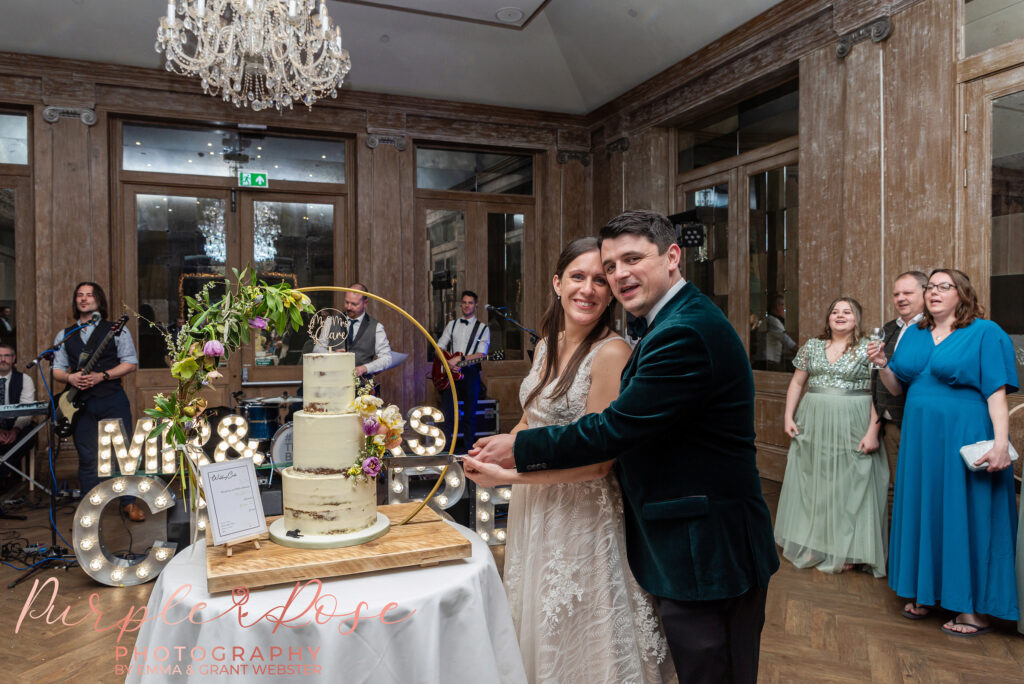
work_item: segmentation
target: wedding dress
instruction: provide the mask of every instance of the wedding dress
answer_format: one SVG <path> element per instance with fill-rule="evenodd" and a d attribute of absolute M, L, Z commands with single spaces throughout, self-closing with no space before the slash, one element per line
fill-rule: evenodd
<path fill-rule="evenodd" d="M 650 596 L 638 586 L 628 567 L 624 534 L 622 497 L 616 477 L 612 471 L 605 478 L 577 483 L 514 485 L 508 513 L 504 582 L 528 677 L 533 684 L 607 683 L 652 683 L 674 680 L 675 676 L 666 641 Z M 584 415 L 590 387 L 590 370 L 596 351 L 613 337 L 596 344 L 582 363 L 567 395 L 552 401 L 549 396 L 557 381 L 552 381 L 525 410 L 529 427 L 569 424 Z M 540 381 L 546 349 L 543 340 L 536 348 L 533 367 L 521 385 L 520 398 L 523 403 Z"/>

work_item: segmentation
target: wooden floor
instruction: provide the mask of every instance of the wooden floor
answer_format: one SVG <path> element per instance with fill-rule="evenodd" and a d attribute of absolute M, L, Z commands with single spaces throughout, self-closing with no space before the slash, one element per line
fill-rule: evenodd
<path fill-rule="evenodd" d="M 899 614 L 903 602 L 895 597 L 884 582 L 861 572 L 831 576 L 813 570 L 797 570 L 783 560 L 783 567 L 773 579 L 768 594 L 767 619 L 762 639 L 760 682 L 1024 682 L 1024 636 L 1017 634 L 1014 623 L 998 622 L 995 632 L 970 640 L 941 634 L 940 626 L 948 615 L 936 615 L 920 621 L 909 621 Z M 5 589 L 0 604 L 0 682 L 122 682 L 124 677 L 115 673 L 117 647 L 126 647 L 129 654 L 137 636 L 130 631 L 119 638 L 117 624 L 133 607 L 146 605 L 152 584 L 120 589 L 96 585 L 80 569 L 40 571 L 13 589 Z M 21 509 L 28 521 L 0 520 L 0 544 L 22 536 L 34 543 L 49 543 L 46 509 Z M 16 635 L 15 628 L 36 577 L 41 583 L 51 576 L 59 579 L 59 591 L 48 624 L 44 618 L 26 618 Z M 104 521 L 108 546 L 127 549 L 128 539 L 111 506 Z M 158 532 L 157 525 L 132 525 L 134 551 L 144 550 Z M 60 532 L 70 540 L 71 506 L 60 508 L 57 517 Z M 96 618 L 88 614 L 88 596 L 95 591 L 102 612 L 96 632 Z M 0 579 L 5 587 L 21 574 L 10 568 L 0 565 Z M 773 509 L 778 497 L 778 485 L 765 483 L 766 496 Z M 49 593 L 36 599 L 33 614 L 41 615 L 48 604 Z M 67 623 L 82 622 L 65 627 L 58 619 L 68 607 Z M 495 547 L 497 562 L 503 561 L 503 547 Z"/>

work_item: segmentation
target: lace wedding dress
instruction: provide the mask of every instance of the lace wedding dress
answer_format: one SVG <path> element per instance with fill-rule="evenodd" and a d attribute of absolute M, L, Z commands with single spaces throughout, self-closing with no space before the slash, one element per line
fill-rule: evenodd
<path fill-rule="evenodd" d="M 676 679 L 667 646 L 651 597 L 639 587 L 628 568 L 624 535 L 622 495 L 614 472 L 604 478 L 585 482 L 545 485 L 514 485 L 509 509 L 504 582 L 528 677 L 533 684 L 660 682 Z M 590 387 L 590 371 L 594 355 L 607 340 L 598 343 L 584 360 L 568 393 L 556 401 L 548 398 L 556 382 L 551 382 L 526 409 L 529 427 L 570 424 L 584 414 Z M 520 398 L 523 403 L 539 382 L 546 350 L 543 340 L 537 347 L 533 367 L 521 385 Z"/>

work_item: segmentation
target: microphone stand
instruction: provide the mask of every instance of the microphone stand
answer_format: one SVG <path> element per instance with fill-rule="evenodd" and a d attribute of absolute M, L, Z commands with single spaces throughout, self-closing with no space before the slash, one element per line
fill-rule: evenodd
<path fill-rule="evenodd" d="M 55 518 L 56 514 L 56 494 L 57 484 L 54 470 L 56 457 L 55 440 L 56 436 L 54 426 L 56 418 L 56 407 L 52 391 L 54 381 L 53 372 L 53 362 L 55 355 L 70 335 L 95 322 L 91 320 L 73 328 L 51 348 L 45 350 L 26 366 L 26 370 L 36 367 L 44 359 L 49 362 L 49 383 L 46 387 L 51 409 L 47 421 L 48 450 L 50 455 L 49 462 L 51 478 L 49 513 L 51 544 L 36 562 L 30 567 L 22 571 L 22 575 L 7 585 L 12 588 L 30 577 L 31 575 L 49 565 L 49 561 L 62 561 L 66 570 L 71 566 L 65 557 L 70 551 L 58 545 L 58 535 Z"/>
<path fill-rule="evenodd" d="M 514 319 L 504 308 L 492 307 L 488 306 L 487 310 L 491 313 L 495 314 L 505 321 L 511 324 L 529 336 L 532 344 L 536 345 L 540 339 L 540 335 L 532 329 L 527 328 Z"/>

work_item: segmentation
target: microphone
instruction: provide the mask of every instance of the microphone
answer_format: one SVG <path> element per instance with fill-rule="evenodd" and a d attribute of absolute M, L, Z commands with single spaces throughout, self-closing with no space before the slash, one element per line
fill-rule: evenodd
<path fill-rule="evenodd" d="M 96 311 L 92 313 L 90 320 L 91 323 L 96 323 L 102 320 L 102 314 L 98 311 Z"/>
<path fill-rule="evenodd" d="M 508 309 L 505 307 L 496 307 L 486 303 L 485 307 L 487 311 L 499 312 L 503 312 Z"/>

